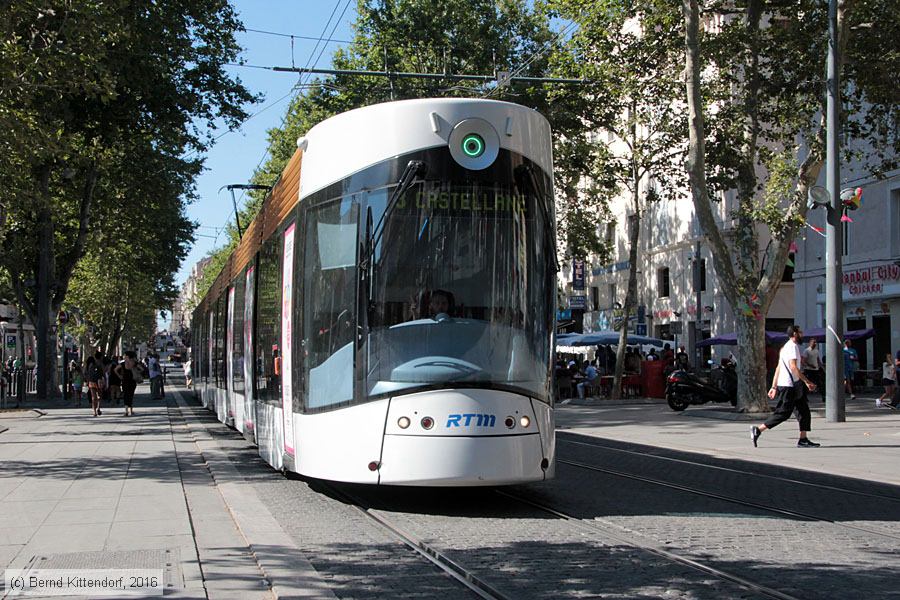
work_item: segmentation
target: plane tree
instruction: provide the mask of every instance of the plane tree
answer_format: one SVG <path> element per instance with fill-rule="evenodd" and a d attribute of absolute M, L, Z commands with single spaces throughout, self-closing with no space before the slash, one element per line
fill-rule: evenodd
<path fill-rule="evenodd" d="M 0 124 L 6 134 L 0 140 L 0 174 L 6 218 L 0 236 L 3 246 L 0 264 L 8 273 L 18 302 L 36 326 L 38 353 L 38 394 L 51 394 L 56 358 L 52 324 L 67 295 L 75 268 L 97 233 L 115 225 L 115 208 L 128 179 L 143 178 L 158 187 L 171 194 L 174 184 L 185 203 L 192 195 L 192 182 L 202 165 L 198 155 L 210 143 L 213 124 L 235 125 L 245 115 L 242 106 L 253 98 L 239 82 L 225 74 L 224 65 L 237 59 L 239 49 L 232 33 L 241 26 L 227 0 L 56 0 L 48 2 L 26 0 L 7 4 L 0 25 L 0 71 L 4 85 L 0 91 Z M 150 195 L 127 198 L 136 211 L 147 209 L 153 202 Z"/>
<path fill-rule="evenodd" d="M 817 181 L 824 164 L 827 33 L 827 3 L 813 0 L 788 0 L 772 4 L 758 0 L 702 2 L 683 0 L 686 99 L 689 109 L 690 148 L 686 168 L 697 216 L 711 249 L 719 284 L 735 314 L 738 341 L 739 407 L 747 411 L 767 411 L 764 352 L 764 318 L 778 288 L 795 239 L 806 228 L 807 192 Z M 840 0 L 838 24 L 842 74 L 844 159 L 853 158 L 878 175 L 897 167 L 900 145 L 900 105 L 894 76 L 900 66 L 900 23 L 895 0 Z M 729 192 L 735 201 L 725 216 L 717 205 Z"/>

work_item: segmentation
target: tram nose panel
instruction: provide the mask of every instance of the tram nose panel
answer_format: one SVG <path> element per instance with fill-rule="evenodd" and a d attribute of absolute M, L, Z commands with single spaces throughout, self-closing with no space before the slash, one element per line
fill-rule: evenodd
<path fill-rule="evenodd" d="M 529 398 L 504 391 L 476 389 L 460 389 L 423 392 L 391 398 L 385 434 L 400 436 L 461 436 L 465 437 L 484 436 L 535 435 L 539 433 L 538 423 Z"/>

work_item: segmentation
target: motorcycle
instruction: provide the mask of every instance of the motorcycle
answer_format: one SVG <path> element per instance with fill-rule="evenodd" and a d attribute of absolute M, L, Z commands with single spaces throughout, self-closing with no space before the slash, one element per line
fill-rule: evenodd
<path fill-rule="evenodd" d="M 737 400 L 737 378 L 735 365 L 726 359 L 719 368 L 712 367 L 709 379 L 700 376 L 683 369 L 678 369 L 670 373 L 667 378 L 666 393 L 667 402 L 670 408 L 675 411 L 683 411 L 690 405 L 698 405 L 710 402 L 729 402 L 732 406 L 736 406 Z"/>

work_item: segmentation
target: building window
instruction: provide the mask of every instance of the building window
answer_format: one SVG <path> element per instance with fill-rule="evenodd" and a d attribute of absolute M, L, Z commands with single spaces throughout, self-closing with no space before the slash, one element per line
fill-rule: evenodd
<path fill-rule="evenodd" d="M 701 259 L 700 264 L 700 291 L 706 291 L 707 289 L 706 261 L 705 259 Z"/>
<path fill-rule="evenodd" d="M 670 286 L 669 267 L 664 267 L 657 270 L 657 288 L 659 297 L 670 297 Z"/>
<path fill-rule="evenodd" d="M 611 222 L 606 224 L 606 230 L 605 239 L 606 243 L 614 246 L 616 239 L 616 226 L 614 222 Z"/>
<path fill-rule="evenodd" d="M 891 190 L 891 213 L 889 222 L 890 224 L 890 231 L 892 231 L 890 244 L 892 257 L 900 255 L 900 189 Z"/>
<path fill-rule="evenodd" d="M 608 291 L 609 297 L 608 306 L 611 307 L 615 304 L 616 300 L 616 296 L 617 290 L 615 284 L 608 284 Z"/>
<path fill-rule="evenodd" d="M 591 294 L 591 304 L 592 310 L 597 310 L 599 307 L 599 287 L 594 286 L 590 288 Z"/>

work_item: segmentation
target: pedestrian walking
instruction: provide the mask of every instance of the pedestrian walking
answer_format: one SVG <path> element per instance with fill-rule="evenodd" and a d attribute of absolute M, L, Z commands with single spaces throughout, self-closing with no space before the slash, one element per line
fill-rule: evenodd
<path fill-rule="evenodd" d="M 846 339 L 844 343 L 843 353 L 844 363 L 844 381 L 845 389 L 850 395 L 851 400 L 856 399 L 853 388 L 853 380 L 859 364 L 858 352 L 852 346 L 852 340 Z"/>
<path fill-rule="evenodd" d="M 135 370 L 140 368 L 137 362 L 136 356 L 133 351 L 126 351 L 124 361 L 115 367 L 118 376 L 121 382 L 123 401 L 125 408 L 124 416 L 134 416 L 133 401 L 138 377 L 135 376 Z"/>
<path fill-rule="evenodd" d="M 803 363 L 803 372 L 816 386 L 819 390 L 822 397 L 823 403 L 825 400 L 825 387 L 822 380 L 822 375 L 824 372 L 824 366 L 821 359 L 820 352 L 817 346 L 817 340 L 813 338 L 809 342 L 807 347 L 803 351 L 802 359 Z"/>
<path fill-rule="evenodd" d="M 113 357 L 108 373 L 109 395 L 111 400 L 111 404 L 121 404 L 121 378 L 116 368 L 119 364 L 117 357 Z"/>
<path fill-rule="evenodd" d="M 84 375 L 82 369 L 79 364 L 74 363 L 71 372 L 71 376 L 73 395 L 76 403 L 76 407 L 80 407 L 84 380 Z"/>
<path fill-rule="evenodd" d="M 93 414 L 96 417 L 102 415 L 101 404 L 102 390 L 101 385 L 105 385 L 105 376 L 102 366 L 102 354 L 99 353 L 88 358 L 85 365 L 85 376 L 88 382 L 88 387 L 90 395 Z"/>
<path fill-rule="evenodd" d="M 895 360 L 890 353 L 887 353 L 882 366 L 882 382 L 885 391 L 876 401 L 876 407 L 880 407 L 884 406 L 892 408 L 896 408 L 892 403 L 893 396 L 896 382 L 896 369 Z"/>
<path fill-rule="evenodd" d="M 150 387 L 151 399 L 158 400 L 163 398 L 162 383 L 162 373 L 158 359 L 155 353 L 148 356 L 148 373 L 150 381 Z"/>
<path fill-rule="evenodd" d="M 808 439 L 807 435 L 811 428 L 811 416 L 805 393 L 800 386 L 805 385 L 812 392 L 817 387 L 800 370 L 801 358 L 800 345 L 802 332 L 799 326 L 793 325 L 787 331 L 789 338 L 779 353 L 779 358 L 768 395 L 770 399 L 779 399 L 775 411 L 763 424 L 751 427 L 751 438 L 753 445 L 757 447 L 759 437 L 765 431 L 774 427 L 783 422 L 796 412 L 799 424 L 799 438 L 797 446 L 807 448 L 817 447 L 821 445 Z"/>

